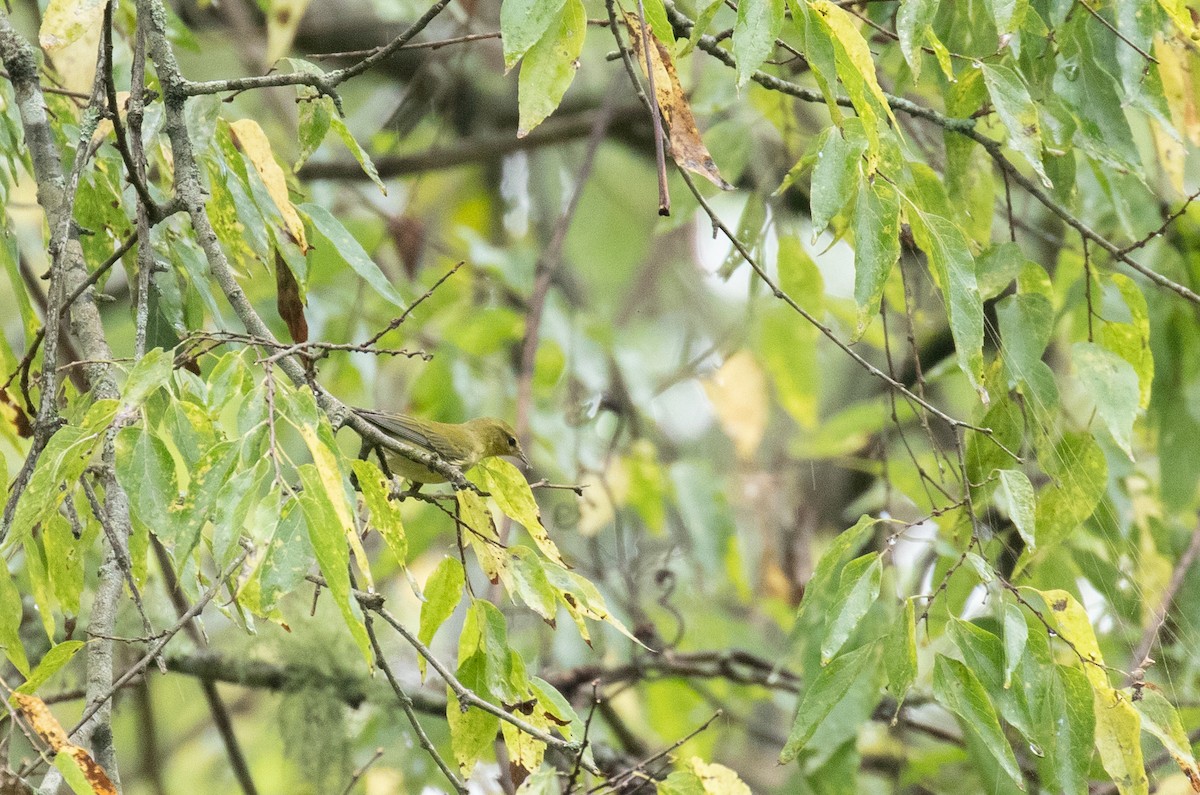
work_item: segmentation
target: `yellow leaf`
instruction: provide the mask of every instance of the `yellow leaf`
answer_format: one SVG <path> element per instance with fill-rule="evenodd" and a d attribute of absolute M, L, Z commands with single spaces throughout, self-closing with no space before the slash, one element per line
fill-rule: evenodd
<path fill-rule="evenodd" d="M 317 428 L 310 425 L 300 425 L 298 429 L 310 451 L 322 485 L 334 509 L 337 519 L 343 530 L 358 567 L 363 576 L 368 589 L 373 589 L 373 581 L 370 571 L 368 559 L 356 529 L 356 525 L 347 501 L 342 472 L 338 464 L 337 458 L 332 449 L 319 437 Z"/>
<path fill-rule="evenodd" d="M 266 19 L 267 27 L 267 50 L 266 59 L 268 63 L 272 63 L 287 54 L 291 47 L 301 20 L 311 0 L 272 0 Z"/>
<path fill-rule="evenodd" d="M 248 158 L 264 184 L 269 195 L 279 211 L 284 224 L 284 230 L 304 253 L 309 249 L 303 224 L 289 196 L 285 175 L 275 158 L 270 143 L 261 127 L 252 119 L 240 119 L 229 124 L 234 143 Z"/>
<path fill-rule="evenodd" d="M 704 387 L 722 428 L 733 442 L 739 457 L 748 459 L 756 451 L 764 436 L 769 416 L 769 403 L 766 377 L 752 354 L 743 350 L 734 354 L 704 383 Z"/>
<path fill-rule="evenodd" d="M 1096 726 L 1094 743 L 1103 767 L 1116 784 L 1121 795 L 1148 793 L 1149 788 L 1141 747 L 1141 718 L 1126 695 L 1112 687 L 1091 623 L 1085 609 L 1065 590 L 1038 591 L 1031 588 L 1021 588 L 1023 592 L 1037 593 L 1050 609 L 1046 617 L 1054 622 L 1059 635 L 1070 644 L 1081 658 L 1082 668 L 1093 689 Z"/>
<path fill-rule="evenodd" d="M 39 32 L 39 44 L 52 61 L 63 87 L 73 91 L 90 92 L 94 79 L 104 8 L 106 0 L 51 0 L 46 9 Z"/>
<path fill-rule="evenodd" d="M 1195 50 L 1178 37 L 1165 37 L 1159 34 L 1154 41 L 1154 53 L 1158 61 L 1158 71 L 1162 84 L 1164 96 L 1176 129 L 1194 145 L 1200 146 L 1200 111 L 1197 107 L 1197 100 L 1193 76 L 1195 61 L 1197 57 Z"/>
<path fill-rule="evenodd" d="M 701 781 L 704 788 L 705 795 L 752 795 L 749 787 L 739 777 L 735 771 L 717 763 L 705 763 L 700 757 L 693 757 L 689 763 L 692 770 Z"/>
<path fill-rule="evenodd" d="M 633 52 L 644 74 L 649 75 L 646 65 L 648 55 L 653 71 L 654 92 L 665 124 L 668 130 L 669 154 L 680 167 L 704 177 L 725 191 L 735 188 L 724 180 L 704 143 L 677 74 L 671 54 L 664 44 L 652 35 L 653 47 L 646 49 L 642 35 L 641 22 L 635 14 L 625 13 L 625 20 Z"/>
<path fill-rule="evenodd" d="M 479 462 L 478 467 L 484 477 L 485 487 L 503 513 L 524 526 L 542 553 L 555 563 L 565 568 L 569 568 L 541 521 L 540 511 L 528 483 L 516 466 L 501 458 L 492 458 Z"/>
<path fill-rule="evenodd" d="M 501 543 L 490 511 L 483 497 L 467 488 L 456 492 L 460 510 L 460 521 L 467 527 L 460 527 L 461 541 L 471 545 L 483 570 L 493 584 L 504 581 L 507 588 L 510 576 L 510 563 L 507 550 Z"/>
<path fill-rule="evenodd" d="M 95 34 L 97 44 L 106 0 L 50 0 L 43 15 L 39 33 L 39 44 L 46 53 L 52 56 L 87 35 Z M 93 59 L 97 51 L 93 46 Z"/>

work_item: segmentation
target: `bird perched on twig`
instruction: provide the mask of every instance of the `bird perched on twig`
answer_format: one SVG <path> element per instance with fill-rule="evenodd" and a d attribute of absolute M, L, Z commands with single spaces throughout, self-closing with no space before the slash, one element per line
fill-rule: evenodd
<path fill-rule="evenodd" d="M 495 456 L 509 456 L 518 458 L 527 469 L 529 463 L 512 427 L 505 421 L 493 418 L 477 418 L 460 424 L 436 422 L 407 415 L 355 408 L 354 412 L 385 434 L 437 455 L 448 463 L 466 471 L 484 459 Z M 383 449 L 383 455 L 391 472 L 417 484 L 447 482 L 447 477 L 390 449 Z"/>

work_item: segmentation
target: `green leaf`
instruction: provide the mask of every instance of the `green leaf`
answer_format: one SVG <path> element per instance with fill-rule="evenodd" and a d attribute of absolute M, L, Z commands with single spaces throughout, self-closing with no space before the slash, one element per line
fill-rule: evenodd
<path fill-rule="evenodd" d="M 1019 667 L 1025 653 L 1028 636 L 1028 627 L 1021 609 L 1018 605 L 1005 601 L 1003 608 L 1004 675 L 1003 687 L 1007 689 L 1011 687 L 1013 674 Z"/>
<path fill-rule="evenodd" d="M 946 300 L 947 310 L 959 365 L 985 404 L 989 401 L 983 382 L 983 306 L 977 286 L 974 259 L 967 240 L 960 229 L 950 221 L 940 216 L 925 213 L 914 207 L 915 211 L 908 218 L 918 246 L 926 253 L 934 281 Z"/>
<path fill-rule="evenodd" d="M 543 567 L 544 572 L 577 626 L 583 639 L 591 646 L 590 638 L 584 619 L 589 619 L 606 622 L 631 640 L 646 649 L 645 645 L 632 634 L 619 619 L 610 612 L 603 597 L 593 583 L 580 575 L 549 563 Z"/>
<path fill-rule="evenodd" d="M 305 442 L 320 478 L 320 484 L 353 553 L 358 568 L 369 591 L 374 587 L 368 559 L 357 530 L 357 524 L 351 510 L 352 499 L 344 472 L 344 461 L 325 416 L 317 408 L 312 393 L 305 390 L 288 393 L 284 405 L 287 415 Z"/>
<path fill-rule="evenodd" d="M 824 608 L 827 603 L 821 599 L 834 591 L 835 578 L 839 576 L 843 568 L 845 558 L 860 547 L 878 520 L 864 514 L 855 525 L 835 537 L 815 567 L 798 610 L 793 635 L 807 624 L 808 620 L 815 616 L 815 610 Z"/>
<path fill-rule="evenodd" d="M 84 582 L 83 560 L 87 549 L 87 540 L 75 538 L 70 524 L 66 518 L 59 513 L 55 513 L 42 526 L 42 539 L 48 566 L 48 571 L 54 596 L 65 613 L 78 614 Z"/>
<path fill-rule="evenodd" d="M 1074 137 L 1076 143 L 1091 156 L 1121 171 L 1141 172 L 1143 168 L 1115 78 L 1109 71 L 1114 65 L 1112 56 L 1106 52 L 1099 55 L 1095 52 L 1091 34 L 1085 25 L 1096 30 L 1097 39 L 1104 33 L 1105 49 L 1111 46 L 1110 34 L 1095 25 L 1094 20 L 1078 17 L 1070 21 L 1058 34 L 1060 48 L 1052 84 L 1053 97 L 1067 106 L 1078 124 Z"/>
<path fill-rule="evenodd" d="M 510 70 L 544 35 L 557 18 L 565 0 L 503 0 L 500 11 L 500 28 L 502 37 L 505 71 Z"/>
<path fill-rule="evenodd" d="M 527 698 L 525 676 L 515 666 L 508 639 L 505 618 L 496 606 L 485 600 L 472 599 L 467 611 L 459 639 L 458 652 L 459 660 L 481 655 L 484 660 L 484 674 L 485 692 L 509 702 Z"/>
<path fill-rule="evenodd" d="M 738 4 L 736 21 L 733 33 L 732 47 L 737 69 L 737 85 L 739 89 L 746 85 L 755 71 L 763 64 L 773 51 L 782 26 L 784 15 L 784 0 L 759 0 Z"/>
<path fill-rule="evenodd" d="M 1108 277 L 1118 289 L 1129 313 L 1131 322 L 1106 322 L 1099 327 L 1097 336 L 1100 344 L 1122 357 L 1133 367 L 1138 377 L 1139 389 L 1139 407 L 1143 409 L 1149 407 L 1154 376 L 1154 359 L 1151 348 L 1149 312 L 1145 297 L 1135 282 L 1122 274 L 1112 274 Z"/>
<path fill-rule="evenodd" d="M 857 308 L 855 340 L 860 338 L 878 311 L 886 282 L 893 266 L 898 262 L 900 253 L 900 233 L 899 202 L 895 189 L 883 180 L 864 180 L 859 189 L 854 221 L 855 253 L 855 282 L 854 295 Z"/>
<path fill-rule="evenodd" d="M 513 594 L 532 609 L 547 622 L 554 626 L 558 605 L 558 594 L 549 581 L 542 562 L 532 550 L 522 546 L 515 546 L 508 549 L 512 564 L 511 570 Z"/>
<path fill-rule="evenodd" d="M 1055 320 L 1055 313 L 1051 302 L 1043 296 L 1034 294 L 1017 294 L 1007 296 L 996 302 L 996 311 L 1003 343 L 1002 354 L 1014 377 L 1024 381 L 1042 364 L 1041 359 L 1051 337 Z"/>
<path fill-rule="evenodd" d="M 183 498 L 171 504 L 165 520 L 149 517 L 145 524 L 172 552 L 177 562 L 182 563 L 198 543 L 204 525 L 212 516 L 218 500 L 222 495 L 233 470 L 237 466 L 240 456 L 240 440 L 220 442 L 206 451 L 191 473 L 192 480 Z"/>
<path fill-rule="evenodd" d="M 1016 32 L 1021 28 L 1028 8 L 1028 0 L 983 0 L 991 14 L 998 33 L 1002 36 Z"/>
<path fill-rule="evenodd" d="M 527 480 L 516 466 L 502 458 L 489 458 L 480 462 L 477 467 L 483 477 L 485 490 L 489 493 L 504 514 L 515 520 L 525 528 L 544 555 L 559 566 L 567 566 L 559 551 L 542 524 L 540 512 Z"/>
<path fill-rule="evenodd" d="M 578 59 L 582 51 L 587 29 L 587 17 L 582 0 L 566 0 L 558 17 L 525 56 L 521 66 L 518 84 L 519 122 L 517 136 L 522 138 L 555 111 L 573 80 L 579 66 Z"/>
<path fill-rule="evenodd" d="M 1020 74 L 1004 66 L 979 62 L 979 66 L 998 116 L 1008 131 L 1010 145 L 1022 155 L 1038 175 L 1044 187 L 1051 188 L 1052 184 L 1045 172 L 1041 161 L 1042 143 L 1038 111 Z"/>
<path fill-rule="evenodd" d="M 1035 499 L 1033 487 L 1023 471 L 1010 469 L 1002 469 L 997 472 L 998 486 L 996 497 L 998 503 L 1004 510 L 1017 529 L 1029 550 L 1036 548 L 1035 520 Z"/>
<path fill-rule="evenodd" d="M 675 39 L 673 29 L 668 17 L 663 0 L 644 0 L 643 7 L 645 18 L 654 36 L 666 45 L 671 52 L 675 46 Z"/>
<path fill-rule="evenodd" d="M 460 703 L 455 693 L 447 686 L 447 719 L 450 731 L 452 752 L 462 774 L 468 777 L 476 763 L 494 742 L 499 731 L 499 718 L 476 707 Z M 485 660 L 483 654 L 476 654 L 461 660 L 455 676 L 464 686 L 482 697 L 487 697 L 485 666 Z"/>
<path fill-rule="evenodd" d="M 70 640 L 55 645 L 47 652 L 23 684 L 16 688 L 16 692 L 28 694 L 33 694 L 57 672 L 73 659 L 74 655 L 86 644 L 82 641 Z"/>
<path fill-rule="evenodd" d="M 298 135 L 300 150 L 292 170 L 298 170 L 318 149 L 330 130 L 332 117 L 332 101 L 325 97 L 307 97 L 298 98 Z"/>
<path fill-rule="evenodd" d="M 155 348 L 144 355 L 133 367 L 122 389 L 122 403 L 124 407 L 138 407 L 156 390 L 163 386 L 172 374 L 173 356 L 161 348 Z"/>
<path fill-rule="evenodd" d="M 679 770 L 671 773 L 666 779 L 656 782 L 656 795 L 707 795 L 707 791 L 702 780 L 692 770 Z"/>
<path fill-rule="evenodd" d="M 1040 463 L 1052 481 L 1042 488 L 1037 500 L 1035 523 L 1040 543 L 1043 549 L 1064 539 L 1092 514 L 1099 502 L 1108 478 L 1107 463 L 1103 452 L 1091 435 L 1079 433 L 1067 433 L 1052 449 L 1038 449 Z"/>
<path fill-rule="evenodd" d="M 28 678 L 30 674 L 30 667 L 19 633 L 23 612 L 22 599 L 10 572 L 4 566 L 4 571 L 0 573 L 0 644 L 9 660 L 20 673 Z"/>
<path fill-rule="evenodd" d="M 857 182 L 861 158 L 867 147 L 866 139 L 847 124 L 845 133 L 835 125 L 823 132 L 824 142 L 816 155 L 811 177 L 810 200 L 812 231 L 812 239 L 814 243 L 827 227 L 830 221 L 853 197 Z"/>
<path fill-rule="evenodd" d="M 332 245 L 342 259 L 381 296 L 397 307 L 405 308 L 407 304 L 397 290 L 350 232 L 325 208 L 317 204 L 305 203 L 298 207 L 310 217 L 316 228 Z"/>
<path fill-rule="evenodd" d="M 264 614 L 273 610 L 280 599 L 297 588 L 303 583 L 315 556 L 307 532 L 304 512 L 296 502 L 292 501 L 284 504 L 258 571 L 260 609 Z M 268 498 L 278 503 L 278 492 L 272 491 Z"/>
<path fill-rule="evenodd" d="M 43 521 L 58 510 L 66 495 L 72 491 L 103 440 L 103 432 L 116 414 L 119 406 L 116 400 L 101 400 L 90 406 L 80 425 L 70 425 L 60 428 L 50 439 L 40 456 L 28 483 L 18 502 L 3 548 L 11 549 L 22 542 L 35 525 Z"/>
<path fill-rule="evenodd" d="M 297 469 L 303 488 L 298 499 L 306 520 L 309 539 L 330 592 L 365 660 L 372 665 L 371 645 L 361 618 L 361 614 L 351 592 L 349 572 L 349 553 L 343 528 L 329 494 L 323 486 L 321 476 L 314 464 L 304 464 Z"/>
<path fill-rule="evenodd" d="M 806 0 L 789 0 L 793 16 L 803 35 L 805 56 L 824 99 L 832 121 L 838 125 L 842 124 L 844 115 L 842 109 L 838 104 L 838 97 L 836 89 L 837 75 L 837 57 L 833 40 L 826 26 L 822 24 Z"/>
<path fill-rule="evenodd" d="M 1044 755 L 1039 761 L 1039 769 L 1048 784 L 1056 784 L 1055 791 L 1071 795 L 1085 795 L 1088 791 L 1088 775 L 1093 754 L 1095 721 L 1092 689 L 1083 673 L 1079 669 L 1055 664 L 1043 683 L 1045 695 L 1040 699 L 1039 725 L 1043 727 L 1039 748 Z"/>
<path fill-rule="evenodd" d="M 48 639 L 52 642 L 57 637 L 56 612 L 56 603 L 47 563 L 42 547 L 34 537 L 29 537 L 24 542 L 25 567 L 29 582 L 29 591 L 35 606 L 35 614 L 40 621 Z"/>
<path fill-rule="evenodd" d="M 902 0 L 896 14 L 896 30 L 899 40 L 901 52 L 913 75 L 914 82 L 919 76 L 923 58 L 921 48 L 937 12 L 938 4 L 937 0 Z"/>
<path fill-rule="evenodd" d="M 875 60 L 860 30 L 858 21 L 846 11 L 828 0 L 811 0 L 809 5 L 833 42 L 837 72 L 855 109 L 862 121 L 863 127 L 872 153 L 878 154 L 880 147 L 877 111 L 871 100 L 881 107 L 893 124 L 897 124 L 885 94 L 879 84 L 875 69 Z"/>
<path fill-rule="evenodd" d="M 1184 729 L 1179 713 L 1171 703 L 1153 685 L 1142 689 L 1141 698 L 1135 701 L 1136 708 L 1141 717 L 1143 730 L 1157 738 L 1189 780 L 1193 782 L 1200 782 L 1200 769 L 1192 752 L 1192 743 Z"/>
<path fill-rule="evenodd" d="M 821 647 L 821 664 L 826 665 L 840 650 L 852 632 L 878 598 L 882 577 L 882 559 L 880 553 L 868 553 L 848 563 L 842 571 L 838 588 L 829 611 L 825 635 Z"/>
<path fill-rule="evenodd" d="M 390 498 L 390 488 L 380 469 L 372 461 L 359 459 L 352 461 L 352 466 L 363 494 L 364 500 L 369 511 L 371 524 L 382 536 L 399 563 L 403 566 L 407 563 L 408 544 L 399 508 Z"/>
<path fill-rule="evenodd" d="M 1052 619 L 1060 636 L 1070 643 L 1081 659 L 1081 668 L 1094 692 L 1095 746 L 1104 769 L 1118 785 L 1120 792 L 1144 793 L 1149 791 L 1140 741 L 1141 723 L 1139 715 L 1126 696 L 1111 687 L 1100 649 L 1087 613 L 1072 595 L 1061 589 L 1040 591 L 1025 587 L 1022 591 L 1036 594 L 1050 607 L 1045 616 Z"/>
<path fill-rule="evenodd" d="M 915 681 L 918 669 L 916 637 L 915 602 L 911 598 L 905 600 L 901 622 L 885 639 L 884 654 L 884 663 L 888 678 L 888 689 L 900 703 Z"/>
<path fill-rule="evenodd" d="M 165 443 L 146 427 L 129 426 L 118 431 L 115 441 L 115 468 L 118 481 L 127 494 L 133 519 L 148 528 L 154 528 L 156 532 L 162 530 L 159 525 L 180 496 L 176 478 L 175 463 Z M 199 474 L 193 473 L 193 480 Z"/>
<path fill-rule="evenodd" d="M 1129 363 L 1118 355 L 1094 343 L 1079 342 L 1072 345 L 1072 356 L 1081 384 L 1094 401 L 1098 413 L 1121 450 L 1133 461 L 1132 430 L 1140 403 L 1140 396 L 1137 373 Z"/>
<path fill-rule="evenodd" d="M 974 735 L 982 745 L 993 755 L 1003 771 L 1019 789 L 1025 790 L 1024 780 L 1014 754 L 1000 725 L 997 714 L 982 685 L 969 668 L 960 661 L 939 654 L 935 660 L 933 676 L 933 689 L 936 700 L 960 718 L 964 731 Z"/>
<path fill-rule="evenodd" d="M 437 630 L 452 614 L 461 600 L 465 582 L 462 564 L 458 561 L 451 558 L 443 558 L 427 580 L 424 589 L 425 601 L 421 604 L 418 637 L 426 646 L 430 644 Z M 423 679 L 426 669 L 426 659 L 422 656 L 418 656 L 418 665 Z"/>
<path fill-rule="evenodd" d="M 507 582 L 510 576 L 509 572 L 511 565 L 507 549 L 501 544 L 492 515 L 483 497 L 468 489 L 464 489 L 456 492 L 460 513 L 460 521 L 470 529 L 459 528 L 460 537 L 466 540 L 474 550 L 481 567 L 492 583 Z"/>
<path fill-rule="evenodd" d="M 809 686 L 805 688 L 787 742 L 779 755 L 779 764 L 786 764 L 794 760 L 805 747 L 816 731 L 847 694 L 860 675 L 876 662 L 875 644 L 868 644 L 838 657 L 822 668 Z"/>
<path fill-rule="evenodd" d="M 384 195 L 387 195 L 387 191 L 370 156 L 358 142 L 341 117 L 336 113 L 330 115 L 330 127 L 348 149 L 365 174 L 371 179 Z"/>

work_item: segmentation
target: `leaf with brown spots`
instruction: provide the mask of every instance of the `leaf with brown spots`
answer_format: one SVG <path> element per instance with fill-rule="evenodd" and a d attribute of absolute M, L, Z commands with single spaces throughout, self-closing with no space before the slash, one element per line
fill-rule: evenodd
<path fill-rule="evenodd" d="M 651 36 L 654 46 L 647 48 L 641 34 L 641 23 L 636 15 L 626 12 L 625 20 L 633 51 L 645 75 L 649 76 L 646 66 L 648 54 L 653 70 L 654 93 L 668 131 L 669 153 L 680 167 L 704 177 L 723 190 L 733 190 L 734 186 L 723 179 L 702 138 L 679 79 L 670 51 L 656 37 Z"/>

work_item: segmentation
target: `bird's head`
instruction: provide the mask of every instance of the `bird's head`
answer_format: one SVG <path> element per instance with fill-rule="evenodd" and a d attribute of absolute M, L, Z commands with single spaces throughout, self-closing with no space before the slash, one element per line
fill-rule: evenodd
<path fill-rule="evenodd" d="M 470 421 L 477 438 L 481 439 L 483 444 L 482 457 L 499 456 L 511 456 L 519 459 L 526 470 L 530 468 L 530 464 L 518 440 L 515 432 L 511 425 L 503 420 L 492 418 L 481 418 Z"/>

